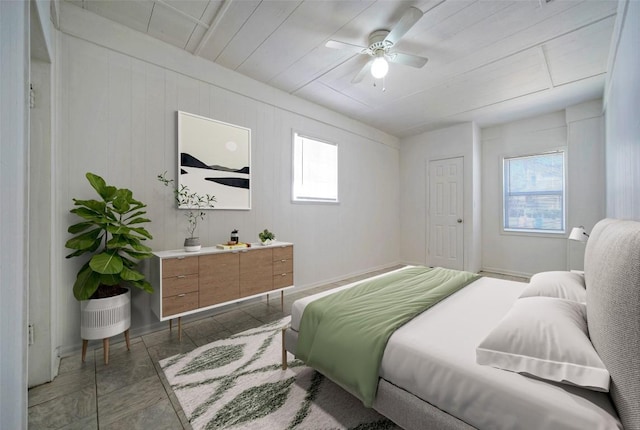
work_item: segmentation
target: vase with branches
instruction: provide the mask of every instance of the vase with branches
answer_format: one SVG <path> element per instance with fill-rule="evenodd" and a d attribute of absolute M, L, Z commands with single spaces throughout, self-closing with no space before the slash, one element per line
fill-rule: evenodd
<path fill-rule="evenodd" d="M 157 175 L 157 179 L 167 187 L 171 187 L 175 200 L 180 208 L 187 208 L 185 215 L 188 221 L 187 230 L 189 235 L 185 240 L 185 249 L 188 251 L 197 251 L 201 247 L 199 239 L 195 234 L 199 221 L 204 220 L 206 213 L 203 209 L 209 209 L 213 208 L 216 201 L 215 196 L 208 194 L 203 196 L 190 190 L 187 186 L 182 184 L 178 185 L 174 179 L 168 179 L 166 170 L 164 173 Z"/>

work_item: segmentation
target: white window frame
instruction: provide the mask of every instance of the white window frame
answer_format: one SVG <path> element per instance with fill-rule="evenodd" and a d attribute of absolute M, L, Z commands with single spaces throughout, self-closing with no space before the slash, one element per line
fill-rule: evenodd
<path fill-rule="evenodd" d="M 294 130 L 292 134 L 292 198 L 292 202 L 299 203 L 339 203 L 339 148 L 337 143 L 329 142 L 325 140 L 303 133 Z M 335 155 L 335 197 L 331 196 L 313 196 L 309 195 L 305 196 L 302 187 L 302 178 L 300 170 L 300 163 L 302 162 L 299 158 L 299 144 L 303 142 L 298 140 L 304 139 L 318 143 L 334 146 L 336 150 Z"/>
<path fill-rule="evenodd" d="M 502 177 L 502 203 L 501 230 L 503 234 L 546 236 L 551 236 L 566 235 L 567 211 L 566 203 L 567 201 L 567 152 L 566 148 L 560 148 L 551 151 L 518 155 L 502 156 L 502 167 L 501 171 Z M 507 214 L 507 204 L 506 200 L 507 196 L 507 180 L 505 170 L 506 164 L 509 160 L 543 156 L 555 154 L 562 154 L 563 160 L 563 173 L 562 196 L 562 227 L 558 230 L 546 230 L 538 228 L 509 228 L 505 227 Z"/>

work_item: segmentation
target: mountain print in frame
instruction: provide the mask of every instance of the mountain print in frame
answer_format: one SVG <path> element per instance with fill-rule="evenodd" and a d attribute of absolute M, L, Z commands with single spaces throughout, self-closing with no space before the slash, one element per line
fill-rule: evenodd
<path fill-rule="evenodd" d="M 190 192 L 195 192 L 202 196 L 207 194 L 215 196 L 216 201 L 211 209 L 250 210 L 251 206 L 250 171 L 251 129 L 180 111 L 178 111 L 178 187 L 186 186 Z M 186 205 L 180 205 L 180 209 L 190 209 Z"/>

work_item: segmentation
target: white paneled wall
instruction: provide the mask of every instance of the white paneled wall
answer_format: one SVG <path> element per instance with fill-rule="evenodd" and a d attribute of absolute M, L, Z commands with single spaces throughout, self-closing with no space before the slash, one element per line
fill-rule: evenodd
<path fill-rule="evenodd" d="M 482 129 L 482 235 L 483 245 L 482 264 L 484 270 L 517 275 L 529 276 L 541 271 L 555 270 L 582 269 L 583 243 L 570 243 L 566 238 L 569 234 L 556 236 L 546 235 L 507 234 L 502 232 L 502 157 L 532 154 L 565 148 L 567 158 L 566 211 L 568 228 L 582 224 L 589 231 L 598 219 L 604 218 L 604 163 L 603 158 L 604 138 L 602 127 L 601 101 L 597 100 L 577 105 L 561 111 L 487 128 Z"/>
<path fill-rule="evenodd" d="M 402 139 L 400 166 L 402 238 L 401 257 L 404 262 L 415 264 L 430 264 L 428 252 L 428 184 L 426 172 L 429 161 L 457 157 L 464 158 L 464 260 L 464 270 L 473 271 L 480 270 L 480 257 L 478 253 L 480 248 L 479 221 L 480 196 L 477 181 L 479 174 L 477 130 L 476 125 L 471 122 L 458 125 Z"/>
<path fill-rule="evenodd" d="M 10 429 L 27 429 L 27 358 L 28 354 L 27 339 L 27 311 L 28 295 L 27 250 L 28 234 L 27 227 L 28 209 L 27 192 L 29 119 L 27 100 L 29 69 L 29 4 L 25 2 L 3 2 L 0 7 L 0 108 L 0 298 L 0 427 Z"/>
<path fill-rule="evenodd" d="M 257 241 L 257 233 L 265 228 L 274 231 L 279 239 L 295 243 L 295 281 L 297 286 L 308 286 L 395 264 L 399 261 L 399 153 L 396 139 L 365 126 L 245 78 L 189 55 L 177 49 L 89 15 L 65 15 L 63 7 L 63 31 L 60 40 L 60 132 L 55 175 L 58 188 L 55 227 L 62 239 L 55 245 L 60 257 L 54 261 L 58 265 L 59 333 L 63 352 L 79 346 L 79 306 L 73 297 L 71 288 L 76 272 L 83 262 L 63 259 L 66 229 L 74 218 L 68 211 L 72 206 L 72 198 L 91 198 L 93 193 L 84 177 L 86 171 L 97 173 L 116 186 L 130 188 L 136 198 L 148 204 L 149 229 L 154 237 L 150 244 L 154 250 L 181 248 L 186 232 L 186 218 L 176 208 L 170 191 L 156 180 L 156 175 L 165 171 L 174 179 L 177 171 L 176 111 L 181 110 L 250 128 L 252 132 L 252 209 L 248 211 L 210 211 L 197 230 L 204 246 L 211 246 L 227 240 L 232 229 L 238 229 L 241 241 Z M 339 144 L 339 204 L 291 204 L 291 151 L 293 129 Z M 157 323 L 148 306 L 148 295 L 134 293 L 132 330 L 140 332 Z M 87 24 L 86 19 L 94 20 L 99 33 L 111 29 L 102 42 L 78 36 Z M 145 47 L 144 59 L 136 55 Z M 121 41 L 115 36 L 126 33 Z"/>
<path fill-rule="evenodd" d="M 606 100 L 606 149 L 607 179 L 606 183 L 607 193 L 606 212 L 608 217 L 622 218 L 640 220 L 640 121 L 637 116 L 640 109 L 640 57 L 637 44 L 640 37 L 640 1 L 620 1 L 618 13 L 620 28 L 619 40 L 615 40 L 612 46 L 616 48 L 612 70 L 608 76 Z"/>

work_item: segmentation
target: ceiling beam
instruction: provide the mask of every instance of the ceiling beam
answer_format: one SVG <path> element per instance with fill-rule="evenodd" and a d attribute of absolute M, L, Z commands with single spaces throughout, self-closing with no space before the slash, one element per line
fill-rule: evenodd
<path fill-rule="evenodd" d="M 184 17 L 190 21 L 198 25 L 207 29 L 209 28 L 209 24 L 205 23 L 202 21 L 177 8 L 168 3 L 163 0 L 150 0 L 155 3 L 159 4 L 175 12 Z"/>
<path fill-rule="evenodd" d="M 234 0 L 224 0 L 221 6 L 208 27 L 207 30 L 201 39 L 193 52 L 194 55 L 198 56 L 208 41 L 215 31 L 229 9 L 233 1 Z"/>

